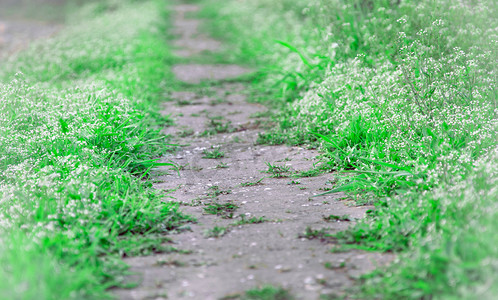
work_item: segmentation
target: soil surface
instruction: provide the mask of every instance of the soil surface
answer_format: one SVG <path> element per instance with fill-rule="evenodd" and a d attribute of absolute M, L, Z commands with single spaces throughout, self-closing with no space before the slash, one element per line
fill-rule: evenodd
<path fill-rule="evenodd" d="M 287 289 L 298 299 L 318 299 L 323 294 L 342 295 L 358 276 L 390 261 L 391 255 L 359 251 L 332 253 L 333 241 L 318 238 L 309 240 L 304 234 L 307 228 L 324 229 L 331 233 L 346 229 L 355 219 L 362 218 L 369 207 L 355 207 L 340 194 L 311 198 L 328 186 L 333 174 L 302 178 L 278 177 L 312 169 L 318 161 L 316 151 L 299 147 L 255 145 L 256 138 L 261 131 L 260 125 L 265 123 L 264 113 L 268 109 L 261 105 L 247 102 L 243 84 L 227 80 L 251 71 L 240 66 L 183 64 L 173 68 L 177 78 L 188 83 L 219 80 L 202 88 L 172 93 L 172 101 L 164 103 L 163 114 L 174 116 L 176 125 L 165 129 L 165 133 L 173 135 L 176 143 L 184 146 L 173 156 L 164 158 L 164 162 L 172 161 L 182 167 L 179 172 L 164 169 L 155 174 L 156 188 L 170 192 L 167 200 L 179 202 L 183 211 L 197 218 L 197 223 L 191 225 L 189 230 L 171 236 L 175 247 L 189 252 L 129 258 L 125 260 L 137 274 L 133 279 L 140 281 L 138 288 L 114 291 L 120 299 L 235 299 L 246 290 L 269 284 Z M 173 31 L 177 36 L 177 55 L 184 57 L 193 57 L 206 51 L 217 51 L 223 45 L 198 32 L 201 20 L 186 18 L 187 12 L 194 12 L 199 8 L 194 5 L 177 5 Z M 350 221 L 325 221 L 324 215 L 349 216 Z M 269 168 L 269 164 L 275 167 L 273 173 L 265 173 Z"/>
<path fill-rule="evenodd" d="M 23 16 L 21 12 L 25 9 L 26 5 L 24 2 L 16 0 L 0 0 L 0 62 L 9 56 L 29 46 L 31 42 L 37 39 L 47 38 L 53 35 L 61 29 L 62 25 L 57 23 L 37 20 L 31 18 L 27 16 Z M 51 5 L 60 4 L 62 8 L 63 0 L 36 0 L 31 5 L 42 5 L 49 4 Z"/>

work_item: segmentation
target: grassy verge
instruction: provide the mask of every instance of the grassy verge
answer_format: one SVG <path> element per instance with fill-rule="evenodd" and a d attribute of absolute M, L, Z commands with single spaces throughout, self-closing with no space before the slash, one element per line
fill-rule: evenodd
<path fill-rule="evenodd" d="M 259 68 L 258 76 L 253 78 L 251 91 L 256 98 L 280 108 L 281 112 L 275 119 L 280 128 L 262 135 L 260 141 L 268 143 L 319 143 L 332 168 L 339 171 L 338 187 L 330 192 L 345 191 L 361 203 L 374 203 L 377 209 L 360 223 L 337 236 L 345 245 L 372 250 L 403 252 L 389 270 L 372 274 L 358 292 L 362 297 L 386 299 L 470 298 L 474 295 L 491 298 L 494 292 L 491 283 L 496 281 L 496 248 L 492 232 L 497 230 L 496 218 L 497 142 L 497 67 L 498 5 L 493 1 L 468 2 L 454 1 L 307 1 L 297 0 L 225 2 L 205 0 L 203 16 L 212 19 L 209 31 L 231 44 L 225 55 L 228 60 L 251 64 Z"/>
<path fill-rule="evenodd" d="M 166 44 L 167 12 L 163 1 L 123 1 L 114 3 L 111 10 L 81 10 L 74 23 L 50 40 L 39 42 L 1 64 L 0 71 L 0 173 L 0 299 L 109 299 L 106 289 L 119 284 L 126 268 L 120 260 L 121 256 L 167 250 L 163 234 L 182 225 L 188 218 L 177 211 L 177 205 L 163 202 L 161 196 L 151 189 L 146 175 L 151 168 L 160 165 L 155 158 L 169 151 L 167 142 L 159 130 L 169 120 L 157 114 L 159 101 L 174 83 L 170 68 L 173 59 Z"/>

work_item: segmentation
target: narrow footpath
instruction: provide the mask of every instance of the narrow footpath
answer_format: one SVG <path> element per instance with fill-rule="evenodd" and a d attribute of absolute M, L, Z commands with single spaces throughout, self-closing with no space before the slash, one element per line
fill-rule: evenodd
<path fill-rule="evenodd" d="M 172 161 L 181 167 L 178 172 L 167 169 L 156 171 L 155 188 L 169 192 L 167 200 L 180 202 L 182 211 L 195 217 L 197 222 L 190 225 L 190 229 L 170 236 L 176 248 L 187 251 L 126 259 L 140 284 L 137 288 L 115 291 L 118 299 L 236 299 L 247 290 L 269 285 L 285 288 L 297 299 L 319 299 L 321 295 L 343 295 L 346 288 L 350 287 L 358 276 L 390 260 L 392 256 L 355 250 L 332 254 L 333 242 L 313 237 L 311 233 L 305 234 L 307 228 L 326 229 L 331 233 L 346 229 L 356 218 L 362 218 L 369 207 L 353 207 L 338 194 L 314 198 L 332 178 L 331 174 L 298 178 L 286 175 L 313 169 L 318 152 L 299 147 L 255 145 L 267 109 L 262 105 L 246 102 L 244 84 L 231 79 L 251 71 L 243 67 L 234 65 L 183 64 L 173 67 L 178 80 L 193 84 L 218 81 L 171 94 L 172 101 L 165 102 L 162 114 L 174 116 L 175 125 L 165 129 L 165 133 L 175 136 L 174 142 L 184 146 L 172 156 L 164 158 L 164 162 Z M 198 9 L 196 5 L 178 5 L 174 9 L 177 55 L 186 58 L 194 58 L 205 51 L 217 51 L 223 45 L 199 32 L 202 20 L 187 18 Z M 324 215 L 349 216 L 349 220 L 325 220 Z"/>
<path fill-rule="evenodd" d="M 27 48 L 29 44 L 35 40 L 48 38 L 58 32 L 62 27 L 63 25 L 52 22 L 45 22 L 31 19 L 21 18 L 7 18 L 3 17 L 3 14 L 0 14 L 0 61 L 7 59 L 10 56 L 23 49 Z M 0 3 L 0 11 L 9 8 L 9 3 Z M 40 1 L 39 5 L 43 5 Z"/>

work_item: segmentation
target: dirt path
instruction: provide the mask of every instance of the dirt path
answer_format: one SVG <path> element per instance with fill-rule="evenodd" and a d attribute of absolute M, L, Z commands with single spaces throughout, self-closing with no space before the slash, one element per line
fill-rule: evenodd
<path fill-rule="evenodd" d="M 0 20 L 0 61 L 8 56 L 25 48 L 34 40 L 49 37 L 59 31 L 62 26 L 51 23 L 38 21 L 18 20 Z"/>
<path fill-rule="evenodd" d="M 13 0 L 0 0 L 0 62 L 5 59 L 10 55 L 23 49 L 29 46 L 30 43 L 35 40 L 49 37 L 58 32 L 62 27 L 62 25 L 56 23 L 30 19 L 17 16 L 14 12 L 21 10 L 22 3 L 18 3 Z M 39 0 L 35 5 L 40 5 L 61 3 L 64 1 L 58 0 Z M 6 13 L 3 11 L 11 12 L 15 17 L 9 16 L 10 13 Z"/>
<path fill-rule="evenodd" d="M 166 133 L 175 135 L 177 143 L 185 145 L 176 155 L 163 159 L 173 161 L 182 167 L 179 174 L 170 171 L 165 175 L 157 175 L 156 188 L 169 191 L 173 201 L 180 201 L 184 212 L 195 216 L 199 222 L 191 225 L 191 230 L 170 236 L 178 249 L 190 250 L 189 254 L 164 254 L 126 259 L 141 281 L 139 288 L 116 291 L 120 299 L 221 299 L 235 299 L 246 290 L 269 284 L 286 288 L 298 299 L 318 299 L 321 294 L 341 294 L 358 275 L 374 268 L 376 264 L 389 261 L 389 256 L 359 251 L 335 254 L 330 251 L 333 245 L 321 240 L 300 237 L 308 227 L 336 232 L 347 228 L 351 222 L 326 222 L 323 217 L 331 215 L 348 215 L 353 219 L 362 217 L 368 208 L 348 206 L 335 195 L 317 198 L 309 198 L 325 187 L 331 174 L 301 178 L 276 178 L 293 172 L 311 170 L 318 152 L 298 147 L 255 145 L 260 123 L 266 120 L 253 116 L 265 114 L 265 106 L 246 102 L 242 84 L 224 81 L 224 79 L 244 74 L 249 71 L 239 66 L 225 65 L 176 65 L 174 72 L 180 80 L 193 84 L 208 80 L 219 80 L 218 84 L 172 94 L 174 101 L 165 103 L 163 114 L 172 114 L 176 120 L 176 126 L 166 129 Z M 175 7 L 176 16 L 174 31 L 177 35 L 178 56 L 191 57 L 205 51 L 215 51 L 221 47 L 220 43 L 200 34 L 197 29 L 201 21 L 186 18 L 186 13 L 199 9 L 193 5 L 180 5 Z M 268 162 L 274 167 L 273 173 L 262 173 L 269 169 Z"/>

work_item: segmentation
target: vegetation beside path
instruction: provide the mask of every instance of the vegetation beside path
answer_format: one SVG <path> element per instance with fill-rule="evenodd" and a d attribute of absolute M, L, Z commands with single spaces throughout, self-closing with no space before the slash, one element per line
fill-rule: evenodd
<path fill-rule="evenodd" d="M 402 252 L 393 266 L 366 276 L 356 295 L 364 299 L 492 299 L 498 292 L 497 242 L 498 156 L 496 144 L 497 58 L 498 14 L 496 1 L 446 1 L 239 0 L 201 0 L 205 8 L 201 15 L 211 19 L 211 32 L 231 45 L 219 60 L 256 65 L 259 71 L 249 79 L 254 100 L 263 101 L 279 109 L 274 118 L 279 128 L 260 136 L 261 143 L 319 144 L 332 169 L 339 171 L 332 179 L 338 188 L 328 192 L 345 191 L 360 204 L 373 203 L 377 208 L 354 227 L 336 236 L 345 246 L 374 250 Z M 158 127 L 170 121 L 157 115 L 158 100 L 175 84 L 170 69 L 173 60 L 166 43 L 167 19 L 163 1 L 94 1 L 69 18 L 73 22 L 58 37 L 39 43 L 0 64 L 0 292 L 1 299 L 106 299 L 108 287 L 119 284 L 125 268 L 119 257 L 161 251 L 173 251 L 162 234 L 183 225 L 189 219 L 178 212 L 175 204 L 163 203 L 146 178 L 150 168 L 159 164 L 153 159 L 170 150 Z"/>
<path fill-rule="evenodd" d="M 159 131 L 170 120 L 159 115 L 158 103 L 175 82 L 170 70 L 172 56 L 166 43 L 168 24 L 164 1 L 100 1 L 90 3 L 69 17 L 70 24 L 53 39 L 38 42 L 0 64 L 0 265 L 0 299 L 104 299 L 110 297 L 106 289 L 120 283 L 126 267 L 121 261 L 122 256 L 174 250 L 166 244 L 164 233 L 181 226 L 189 218 L 177 212 L 177 205 L 163 202 L 158 192 L 151 189 L 146 173 L 158 164 L 155 158 L 169 150 L 168 142 Z"/>
<path fill-rule="evenodd" d="M 280 127 L 259 137 L 262 143 L 319 144 L 331 168 L 338 171 L 337 188 L 329 192 L 345 191 L 360 204 L 371 203 L 377 207 L 366 219 L 336 237 L 347 247 L 401 252 L 397 262 L 387 269 L 366 276 L 358 292 L 360 298 L 399 299 L 492 299 L 497 293 L 497 248 L 498 212 L 496 208 L 498 171 L 497 132 L 497 65 L 498 7 L 496 1 L 399 1 L 245 0 L 239 1 L 203 0 L 203 17 L 210 19 L 210 34 L 230 43 L 223 54 L 229 61 L 259 66 L 258 71 L 252 78 L 251 94 L 255 100 L 267 102 L 280 110 L 273 119 Z"/>

